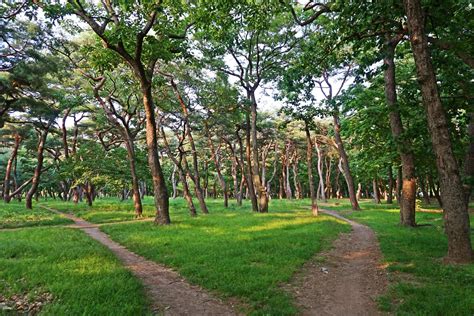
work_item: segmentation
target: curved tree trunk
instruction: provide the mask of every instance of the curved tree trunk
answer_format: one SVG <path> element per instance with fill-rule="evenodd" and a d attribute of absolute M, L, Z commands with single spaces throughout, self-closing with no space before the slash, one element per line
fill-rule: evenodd
<path fill-rule="evenodd" d="M 259 212 L 259 207 L 254 185 L 254 177 L 252 169 L 251 143 L 250 119 L 250 115 L 247 111 L 246 116 L 246 130 L 245 128 L 246 134 L 246 176 L 247 190 L 251 201 L 253 212 Z M 258 178 L 258 173 L 257 176 Z"/>
<path fill-rule="evenodd" d="M 312 214 L 317 217 L 319 210 L 317 203 L 314 187 L 314 183 L 312 171 L 313 160 L 312 157 L 312 146 L 313 148 L 310 131 L 308 125 L 308 124 L 305 120 L 305 130 L 307 145 L 307 172 L 308 176 L 309 188 L 312 208 Z"/>
<path fill-rule="evenodd" d="M 46 128 L 40 132 L 40 136 L 38 145 L 37 150 L 37 164 L 35 168 L 33 177 L 32 178 L 32 184 L 29 190 L 26 195 L 25 199 L 26 203 L 26 209 L 32 209 L 32 200 L 37 191 L 40 181 L 43 166 L 44 156 L 44 151 L 47 137 L 51 124 L 54 122 L 51 120 Z"/>
<path fill-rule="evenodd" d="M 258 204 L 259 212 L 264 213 L 268 212 L 268 205 L 269 201 L 265 186 L 262 181 L 260 174 L 259 161 L 259 155 L 257 139 L 257 105 L 255 95 L 253 91 L 250 93 L 251 107 L 251 121 L 250 128 L 251 132 L 252 148 L 252 169 L 253 173 L 252 176 L 255 188 L 257 192 L 258 198 Z"/>
<path fill-rule="evenodd" d="M 338 115 L 334 113 L 333 117 L 334 127 L 335 140 L 337 145 L 337 149 L 341 158 L 343 174 L 346 182 L 350 200 L 351 204 L 353 210 L 360 210 L 360 208 L 356 197 L 353 179 L 350 169 L 348 157 L 343 144 L 342 139 L 340 135 L 340 121 Z"/>
<path fill-rule="evenodd" d="M 7 163 L 5 174 L 3 192 L 3 198 L 6 203 L 8 203 L 11 201 L 10 190 L 11 174 L 14 162 L 15 162 L 20 144 L 22 139 L 21 139 L 20 135 L 16 134 L 15 135 L 15 141 L 13 149 L 10 157 Z"/>
<path fill-rule="evenodd" d="M 458 166 L 453 153 L 447 121 L 438 90 L 436 78 L 432 63 L 425 31 L 423 11 L 420 0 L 403 0 L 408 20 L 411 44 L 421 90 L 422 100 L 426 110 L 428 125 L 435 154 L 441 190 L 441 195 L 445 217 L 445 229 L 448 239 L 448 249 L 447 260 L 454 262 L 472 262 L 474 257 L 471 242 L 468 204 L 465 197 L 465 193 Z"/>
<path fill-rule="evenodd" d="M 168 192 L 163 173 L 159 159 L 157 142 L 156 125 L 155 114 L 154 112 L 155 108 L 152 95 L 151 84 L 142 82 L 142 87 L 143 101 L 146 117 L 146 138 L 148 157 L 148 162 L 152 177 L 154 189 L 154 198 L 156 210 L 155 224 L 166 225 L 171 223 L 169 212 L 169 201 Z"/>
<path fill-rule="evenodd" d="M 323 171 L 323 156 L 320 147 L 320 145 L 316 138 L 315 143 L 315 145 L 318 157 L 317 166 L 319 178 L 318 192 L 318 197 L 322 197 L 320 198 L 325 202 L 327 202 L 325 191 L 325 187 Z"/>
<path fill-rule="evenodd" d="M 401 225 L 414 227 L 416 226 L 415 217 L 416 185 L 414 157 L 412 151 L 412 145 L 410 140 L 405 138 L 403 134 L 404 130 L 397 102 L 395 74 L 395 67 L 394 58 L 396 45 L 398 44 L 399 39 L 389 39 L 385 45 L 385 52 L 384 61 L 385 69 L 384 73 L 385 89 L 385 93 L 387 105 L 390 111 L 389 117 L 392 135 L 395 141 L 402 165 L 402 188 L 399 202 L 400 208 L 400 221 Z"/>

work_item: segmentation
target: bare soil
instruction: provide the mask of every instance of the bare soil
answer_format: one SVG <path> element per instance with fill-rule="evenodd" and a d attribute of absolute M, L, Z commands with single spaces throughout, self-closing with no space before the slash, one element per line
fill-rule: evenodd
<path fill-rule="evenodd" d="M 352 231 L 347 234 L 343 234 L 335 241 L 331 250 L 318 254 L 311 260 L 306 263 L 289 284 L 284 286 L 294 297 L 302 315 L 381 315 L 382 313 L 377 309 L 376 298 L 385 292 L 388 284 L 387 274 L 380 262 L 381 254 L 375 234 L 370 228 L 345 218 L 335 212 L 327 210 L 320 211 L 348 222 L 352 227 Z"/>
<path fill-rule="evenodd" d="M 176 272 L 168 268 L 146 259 L 130 251 L 121 245 L 112 240 L 95 225 L 69 214 L 63 213 L 53 209 L 42 206 L 55 213 L 61 214 L 75 222 L 75 228 L 80 229 L 97 241 L 109 248 L 134 275 L 141 280 L 145 288 L 154 312 L 165 315 L 237 315 L 234 306 L 229 306 L 219 299 L 214 297 L 208 292 L 201 288 L 190 284 Z"/>

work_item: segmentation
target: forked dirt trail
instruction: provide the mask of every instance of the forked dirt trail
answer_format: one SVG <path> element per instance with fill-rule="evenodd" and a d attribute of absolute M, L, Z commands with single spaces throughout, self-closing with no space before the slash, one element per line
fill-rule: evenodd
<path fill-rule="evenodd" d="M 333 249 L 316 255 L 326 259 L 322 262 L 313 259 L 306 263 L 300 272 L 298 272 L 290 284 L 285 286 L 294 296 L 302 315 L 381 315 L 376 306 L 375 298 L 384 292 L 388 284 L 386 272 L 380 265 L 381 254 L 376 237 L 373 231 L 367 227 L 343 217 L 336 212 L 325 210 L 320 211 L 343 220 L 352 225 L 351 233 L 341 235 L 333 244 Z"/>
<path fill-rule="evenodd" d="M 50 211 L 60 214 L 74 221 L 76 225 L 73 227 L 80 229 L 93 238 L 110 249 L 120 260 L 144 285 L 145 289 L 152 304 L 153 311 L 161 315 L 236 315 L 237 313 L 223 302 L 199 287 L 191 285 L 184 280 L 179 274 L 174 271 L 156 263 L 146 259 L 130 251 L 121 245 L 112 240 L 95 225 L 69 214 L 63 213 L 47 207 L 41 206 Z"/>

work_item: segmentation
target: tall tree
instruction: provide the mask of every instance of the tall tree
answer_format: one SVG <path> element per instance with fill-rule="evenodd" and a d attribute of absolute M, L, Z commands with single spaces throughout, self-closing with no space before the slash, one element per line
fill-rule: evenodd
<path fill-rule="evenodd" d="M 420 0 L 403 0 L 407 17 L 411 44 L 415 61 L 418 78 L 421 89 L 422 100 L 425 107 L 432 142 L 435 153 L 441 189 L 441 197 L 445 214 L 445 223 L 448 240 L 448 250 L 447 259 L 454 262 L 471 262 L 474 256 L 471 244 L 468 205 L 465 196 L 458 165 L 453 153 L 446 117 L 438 90 L 437 81 L 432 63 L 425 26 L 425 16 Z"/>

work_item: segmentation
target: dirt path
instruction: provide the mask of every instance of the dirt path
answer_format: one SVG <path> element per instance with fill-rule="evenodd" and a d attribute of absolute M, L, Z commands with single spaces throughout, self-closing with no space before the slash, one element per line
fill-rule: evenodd
<path fill-rule="evenodd" d="M 378 315 L 383 314 L 377 310 L 375 298 L 384 292 L 388 284 L 386 272 L 380 265 L 381 255 L 376 237 L 372 230 L 365 226 L 345 218 L 333 211 L 320 210 L 324 213 L 339 218 L 351 224 L 352 228 L 351 233 L 343 234 L 335 241 L 331 250 L 318 254 L 316 258 L 306 263 L 302 269 L 285 288 L 291 292 L 294 297 L 302 315 Z M 316 259 L 321 257 L 325 257 L 324 262 Z"/>
<path fill-rule="evenodd" d="M 148 260 L 128 250 L 124 247 L 110 239 L 105 233 L 101 232 L 97 226 L 70 214 L 63 213 L 47 207 L 41 206 L 50 211 L 64 216 L 74 221 L 76 225 L 73 227 L 80 229 L 93 238 L 110 249 L 135 276 L 141 280 L 144 285 L 152 305 L 153 310 L 159 314 L 170 315 L 237 315 L 237 313 L 230 307 L 204 290 L 199 287 L 191 285 L 184 280 L 179 274 L 174 271 L 156 263 Z"/>

